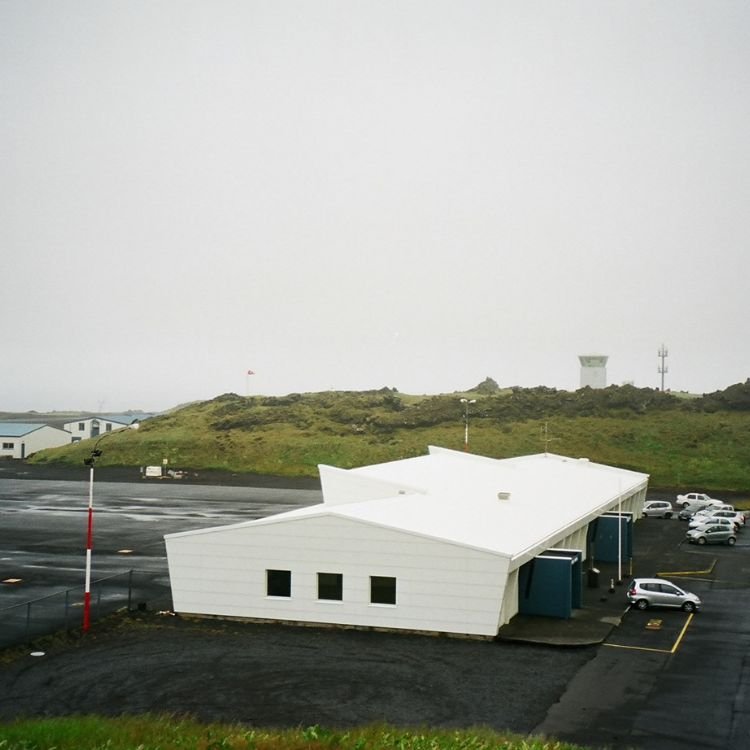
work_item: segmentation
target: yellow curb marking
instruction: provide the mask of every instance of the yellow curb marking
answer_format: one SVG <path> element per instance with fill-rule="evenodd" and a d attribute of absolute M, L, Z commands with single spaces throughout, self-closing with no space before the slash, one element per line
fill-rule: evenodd
<path fill-rule="evenodd" d="M 657 576 L 661 577 L 668 576 L 681 576 L 704 575 L 708 575 L 712 573 L 714 569 L 718 559 L 714 559 L 711 565 L 708 569 L 704 570 L 694 571 L 676 571 L 658 572 Z"/>
<path fill-rule="evenodd" d="M 602 645 L 614 648 L 652 652 L 667 654 L 672 653 L 670 650 L 660 649 L 645 647 L 632 646 L 617 644 L 604 643 Z"/>

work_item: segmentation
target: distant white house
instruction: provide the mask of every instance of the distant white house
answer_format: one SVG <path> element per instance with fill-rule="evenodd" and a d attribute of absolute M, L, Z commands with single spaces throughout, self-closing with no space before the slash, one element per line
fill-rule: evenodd
<path fill-rule="evenodd" d="M 97 416 L 81 418 L 64 424 L 64 429 L 70 433 L 72 442 L 77 442 L 81 440 L 97 437 L 106 433 L 125 428 L 138 428 L 141 421 L 151 416 L 150 414 L 140 414 L 138 415 L 119 415 Z"/>
<path fill-rule="evenodd" d="M 544 454 L 499 460 L 433 447 L 428 455 L 349 470 L 320 466 L 323 503 L 248 522 L 165 535 L 175 611 L 199 615 L 459 634 L 492 637 L 519 612 L 569 617 L 571 609 L 582 606 L 583 562 L 597 551 L 625 555 L 633 518 L 639 517 L 647 487 L 648 475 L 573 458 Z"/>
<path fill-rule="evenodd" d="M 0 422 L 0 458 L 10 458 L 23 459 L 40 450 L 64 445 L 70 442 L 71 437 L 68 431 L 44 424 L 4 422 Z"/>

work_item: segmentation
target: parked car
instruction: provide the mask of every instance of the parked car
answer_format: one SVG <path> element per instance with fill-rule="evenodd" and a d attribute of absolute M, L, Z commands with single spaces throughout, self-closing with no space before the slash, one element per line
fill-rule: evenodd
<path fill-rule="evenodd" d="M 645 503 L 642 510 L 642 515 L 646 517 L 650 517 L 671 518 L 674 513 L 674 509 L 671 503 L 667 501 L 652 500 Z"/>
<path fill-rule="evenodd" d="M 701 526 L 725 526 L 735 532 L 737 531 L 737 526 L 732 518 L 718 518 L 715 516 L 703 516 L 696 514 L 688 525 L 688 529 L 696 529 Z"/>
<path fill-rule="evenodd" d="M 695 512 L 709 505 L 714 505 L 721 504 L 721 501 L 712 498 L 705 493 L 692 492 L 684 494 L 677 494 L 677 505 L 685 509 L 689 509 Z"/>
<path fill-rule="evenodd" d="M 738 530 L 745 524 L 745 519 L 744 514 L 731 510 L 714 510 L 711 506 L 694 514 L 690 520 L 690 527 L 694 527 L 700 524 L 705 524 L 717 519 L 727 519 L 733 524 L 735 529 Z"/>
<path fill-rule="evenodd" d="M 698 596 L 681 588 L 669 580 L 654 578 L 636 578 L 631 581 L 627 591 L 627 598 L 631 605 L 643 610 L 653 606 L 676 608 L 689 612 L 698 611 L 701 607 L 701 601 Z"/>
<path fill-rule="evenodd" d="M 686 536 L 687 540 L 691 543 L 696 543 L 702 545 L 724 543 L 733 546 L 736 542 L 736 532 L 732 526 L 725 524 L 716 524 L 712 523 L 699 526 L 693 529 L 689 529 Z"/>
<path fill-rule="evenodd" d="M 717 518 L 725 518 L 729 520 L 734 524 L 736 529 L 739 530 L 744 525 L 745 521 L 744 514 L 731 510 L 721 510 L 710 513 L 708 517 L 712 519 Z"/>
<path fill-rule="evenodd" d="M 729 511 L 735 514 L 739 523 L 742 525 L 746 525 L 746 517 L 745 512 L 736 509 L 733 505 L 729 504 L 723 504 L 719 506 L 712 507 L 713 512 L 717 513 L 725 511 Z"/>

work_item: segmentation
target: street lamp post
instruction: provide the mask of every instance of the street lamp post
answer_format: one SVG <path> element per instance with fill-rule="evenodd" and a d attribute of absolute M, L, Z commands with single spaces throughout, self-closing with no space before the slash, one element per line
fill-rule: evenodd
<path fill-rule="evenodd" d="M 461 398 L 460 401 L 465 406 L 464 423 L 465 421 L 464 442 L 464 450 L 468 452 L 469 432 L 469 405 L 476 403 L 476 399 Z"/>
<path fill-rule="evenodd" d="M 91 595 L 90 591 L 91 581 L 91 568 L 93 541 L 93 496 L 94 474 L 94 466 L 96 460 L 103 452 L 95 447 L 91 452 L 90 458 L 84 459 L 84 464 L 89 467 L 89 488 L 86 555 L 85 580 L 83 622 L 83 632 L 85 633 L 89 630 L 90 624 L 90 607 Z"/>

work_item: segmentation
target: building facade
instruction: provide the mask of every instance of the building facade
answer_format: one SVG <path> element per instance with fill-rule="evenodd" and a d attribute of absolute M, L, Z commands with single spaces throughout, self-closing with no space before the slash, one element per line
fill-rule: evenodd
<path fill-rule="evenodd" d="M 579 604 L 583 564 L 592 553 L 593 530 L 604 515 L 622 528 L 640 513 L 647 486 L 647 475 L 550 454 L 498 460 L 432 447 L 426 456 L 349 470 L 320 466 L 324 503 L 244 523 L 167 535 L 166 542 L 175 611 L 187 614 L 495 637 L 500 627 L 521 611 L 539 612 L 550 604 L 537 593 L 552 588 L 563 591 L 551 614 L 564 617 Z"/>
<path fill-rule="evenodd" d="M 44 424 L 4 422 L 0 424 L 0 458 L 6 458 L 23 459 L 42 449 L 56 447 L 70 443 L 71 436 L 68 431 Z"/>

